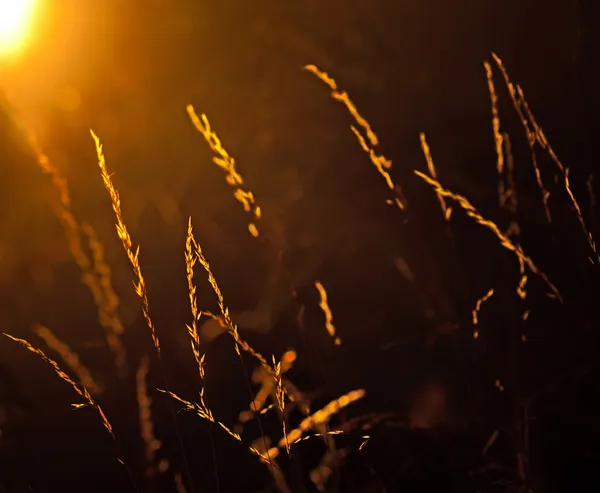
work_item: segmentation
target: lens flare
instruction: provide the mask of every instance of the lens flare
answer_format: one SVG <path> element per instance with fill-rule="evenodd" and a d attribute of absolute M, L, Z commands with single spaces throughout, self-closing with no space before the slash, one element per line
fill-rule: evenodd
<path fill-rule="evenodd" d="M 36 6 L 36 0 L 0 0 L 0 56 L 10 55 L 20 50 L 27 40 Z"/>

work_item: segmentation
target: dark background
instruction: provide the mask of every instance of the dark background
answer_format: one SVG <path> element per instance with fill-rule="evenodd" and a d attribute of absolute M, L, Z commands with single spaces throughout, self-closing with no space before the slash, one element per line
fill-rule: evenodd
<path fill-rule="evenodd" d="M 595 297 L 598 271 L 585 259 L 589 253 L 552 162 L 539 153 L 542 175 L 552 192 L 553 227 L 546 225 L 525 136 L 497 70 L 495 76 L 503 131 L 509 132 L 514 146 L 522 245 L 564 294 L 564 306 L 545 297 L 546 286 L 531 274 L 527 301 L 516 300 L 517 264 L 496 239 L 454 207 L 451 242 L 434 194 L 412 171 L 427 169 L 419 144 L 419 132 L 426 132 L 441 183 L 469 197 L 479 210 L 505 230 L 511 218 L 499 208 L 489 97 L 483 62 L 498 53 L 514 82 L 520 84 L 547 137 L 567 167 L 586 222 L 594 230 L 594 207 L 585 185 L 594 168 L 598 104 L 594 2 L 545 1 L 340 1 L 266 2 L 126 1 L 80 2 L 65 0 L 45 4 L 29 50 L 18 61 L 0 65 L 1 84 L 36 131 L 46 152 L 68 179 L 77 215 L 93 224 L 104 243 L 127 327 L 125 339 L 133 369 L 143 354 L 155 355 L 131 285 L 131 273 L 115 233 L 108 197 L 100 178 L 89 128 L 100 136 L 134 241 L 141 244 L 141 264 L 148 283 L 151 311 L 164 347 L 163 361 L 172 388 L 193 399 L 198 383 L 184 324 L 190 321 L 182 250 L 189 215 L 232 313 L 257 305 L 268 270 L 276 268 L 267 248 L 247 234 L 247 218 L 233 196 L 201 135 L 194 130 L 184 109 L 189 102 L 208 117 L 263 209 L 266 220 L 283 227 L 288 271 L 305 308 L 305 325 L 297 328 L 291 297 L 274 308 L 279 322 L 269 335 L 241 332 L 267 356 L 294 346 L 299 357 L 293 378 L 322 404 L 353 388 L 366 387 L 369 396 L 347 414 L 385 410 L 404 420 L 414 392 L 431 379 L 441 379 L 453 397 L 453 430 L 480 448 L 494 429 L 501 429 L 494 460 L 508 470 L 514 469 L 515 412 L 529 409 L 530 485 L 537 491 L 586 491 L 571 481 L 583 481 L 598 463 L 593 397 L 597 392 L 595 363 L 598 320 Z M 0 295 L 2 331 L 36 341 L 30 325 L 42 322 L 73 347 L 107 389 L 101 400 L 123 439 L 116 453 L 92 410 L 70 410 L 74 393 L 34 356 L 7 340 L 0 341 L 0 360 L 10 369 L 28 402 L 29 436 L 26 448 L 29 481 L 34 491 L 129 489 L 129 485 L 114 453 L 128 457 L 135 470 L 138 450 L 134 391 L 130 381 L 118 381 L 92 302 L 69 255 L 63 232 L 50 207 L 56 195 L 7 113 L 0 114 L 1 229 Z M 352 134 L 345 109 L 330 98 L 328 88 L 301 67 L 311 62 L 329 73 L 346 89 L 380 138 L 382 152 L 393 161 L 393 179 L 402 186 L 410 207 L 405 214 L 385 204 L 387 189 Z M 228 339 L 223 336 L 209 345 L 206 389 L 216 416 L 230 424 L 249 399 L 243 371 Z M 245 451 L 215 431 L 222 491 L 254 491 L 262 470 Z M 191 416 L 178 415 L 197 489 L 216 491 L 207 430 Z M 383 430 L 370 463 L 393 491 L 388 472 L 401 469 L 404 446 L 411 441 L 398 431 Z M 176 470 L 184 471 L 165 395 L 154 393 L 158 433 Z M 334 348 L 324 329 L 312 283 L 319 278 L 328 290 L 342 345 Z M 481 338 L 473 342 L 471 312 L 477 299 L 493 287 L 497 292 L 482 310 Z M 419 282 L 409 284 L 392 265 L 398 254 L 408 261 Z M 202 308 L 218 309 L 208 283 L 198 288 Z M 418 297 L 422 291 L 433 301 L 435 316 L 425 317 Z M 154 358 L 152 386 L 164 387 Z M 525 309 L 532 313 L 525 324 L 518 319 Z M 493 386 L 496 378 L 504 384 L 503 394 Z"/>

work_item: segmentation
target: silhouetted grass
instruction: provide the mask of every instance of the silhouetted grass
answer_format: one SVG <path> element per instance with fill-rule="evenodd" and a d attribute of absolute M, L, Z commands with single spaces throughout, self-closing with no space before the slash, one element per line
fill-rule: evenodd
<path fill-rule="evenodd" d="M 194 234 L 190 217 L 184 250 L 191 320 L 187 326 L 192 354 L 198 368 L 199 390 L 197 403 L 175 393 L 167 381 L 163 367 L 162 346 L 151 313 L 151 304 L 139 254 L 127 227 L 127 196 L 122 199 L 108 169 L 99 137 L 92 132 L 103 182 L 109 195 L 116 220 L 116 230 L 132 269 L 136 294 L 163 373 L 164 394 L 180 409 L 187 410 L 241 444 L 267 466 L 276 487 L 282 492 L 296 491 L 298 479 L 287 469 L 298 443 L 307 439 L 323 441 L 324 446 L 320 463 L 307 472 L 303 481 L 311 481 L 320 492 L 335 487 L 331 477 L 355 451 L 362 452 L 372 436 L 370 431 L 380 422 L 381 414 L 341 418 L 335 425 L 332 421 L 342 410 L 363 398 L 368 389 L 357 389 L 335 398 L 315 412 L 310 409 L 312 403 L 287 374 L 300 354 L 291 348 L 279 358 L 264 356 L 242 337 L 201 247 Z M 149 485 L 166 472 L 169 464 L 156 458 L 162 443 L 155 435 L 152 411 L 153 392 L 146 386 L 151 361 L 145 356 L 137 366 L 128 356 L 122 340 L 124 329 L 118 312 L 119 301 L 112 287 L 110 269 L 104 260 L 102 244 L 90 225 L 78 222 L 72 209 L 67 181 L 52 164 L 29 129 L 21 123 L 40 167 L 49 176 L 60 197 L 59 215 L 74 259 L 98 309 L 98 317 L 121 377 L 135 370 L 139 428 Z M 564 303 L 564 310 L 570 309 L 562 291 L 526 252 L 520 242 L 520 229 L 517 223 L 518 192 L 514 179 L 514 165 L 509 136 L 503 132 L 491 63 L 485 62 L 484 66 L 491 98 L 492 129 L 497 159 L 498 187 L 498 204 L 512 213 L 511 225 L 506 231 L 494 221 L 483 216 L 468 198 L 443 186 L 443 177 L 439 179 L 425 134 L 419 134 L 428 174 L 415 169 L 415 174 L 430 186 L 436 195 L 449 228 L 459 211 L 495 236 L 499 245 L 513 254 L 518 262 L 519 276 L 515 281 L 515 290 L 521 300 L 526 300 L 528 273 L 538 277 L 557 303 Z M 257 365 L 251 377 L 246 373 L 250 406 L 239 415 L 238 424 L 227 424 L 214 415 L 210 405 L 215 396 L 207 397 L 205 391 L 206 364 L 201 329 L 204 322 L 229 335 L 243 367 L 247 364 L 242 355 L 249 355 Z M 556 155 L 527 103 L 522 89 L 511 82 L 500 59 L 493 55 L 524 129 L 531 152 L 535 177 L 546 219 L 552 224 L 551 193 L 543 181 L 536 149 L 547 153 L 559 174 L 571 209 L 575 215 L 590 254 L 590 264 L 600 263 L 593 234 L 587 225 L 580 206 L 570 186 L 568 170 Z M 306 69 L 329 87 L 333 99 L 343 104 L 353 120 L 350 126 L 360 146 L 383 179 L 391 197 L 388 202 L 397 206 L 399 217 L 410 212 L 412 221 L 419 217 L 416 206 L 409 207 L 401 187 L 393 178 L 392 161 L 378 152 L 379 140 L 371 125 L 361 114 L 347 92 L 341 90 L 334 79 L 314 65 L 306 65 Z M 65 365 L 77 378 L 72 378 L 41 350 L 24 339 L 7 336 L 44 360 L 97 412 L 103 425 L 118 444 L 119 438 L 96 398 L 114 390 L 102 388 L 74 351 L 48 329 L 40 325 L 35 331 L 51 350 L 59 354 Z M 191 105 L 186 108 L 192 123 L 204 138 L 215 155 L 214 162 L 225 171 L 226 182 L 234 189 L 234 197 L 251 216 L 249 231 L 259 241 L 269 237 L 270 210 L 261 210 L 259 199 L 247 188 L 234 159 L 227 151 L 205 115 L 198 117 Z M 407 428 L 436 428 L 446 412 L 446 395 L 442 388 L 434 385 L 423 391 L 413 403 Z M 198 302 L 195 278 L 199 262 L 220 306 L 218 315 L 205 311 Z M 323 327 L 335 345 L 343 345 L 344 340 L 334 324 L 334 317 L 323 284 L 313 279 L 325 318 Z M 480 314 L 486 310 L 485 302 L 500 288 L 494 287 L 462 310 L 471 315 L 473 339 L 480 339 Z M 187 470 L 185 482 L 177 471 L 173 471 L 173 490 L 202 489 Z M 526 487 L 528 479 L 522 450 L 518 450 L 517 479 Z M 253 420 L 259 421 L 260 437 L 251 439 L 245 436 L 244 425 Z M 280 435 L 269 434 L 260 421 L 270 420 L 275 413 Z M 498 437 L 498 429 L 486 441 L 477 444 L 485 455 Z M 181 435 L 179 419 L 173 414 L 175 431 Z M 381 375 L 382 379 L 390 378 L 389 386 L 394 385 L 393 375 Z M 181 445 L 184 468 L 187 461 L 185 448 Z M 246 392 L 239 389 L 221 389 L 225 392 Z M 525 321 L 531 312 L 528 308 L 521 317 Z M 349 435 L 360 440 L 346 440 L 340 435 Z M 504 390 L 503 384 L 496 379 L 498 390 Z"/>

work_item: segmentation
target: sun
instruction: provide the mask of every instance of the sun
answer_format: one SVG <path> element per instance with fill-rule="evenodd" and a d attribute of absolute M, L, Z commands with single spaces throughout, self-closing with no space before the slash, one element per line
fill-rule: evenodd
<path fill-rule="evenodd" d="M 0 0 L 0 56 L 13 54 L 21 49 L 27 40 L 36 6 L 36 0 Z"/>

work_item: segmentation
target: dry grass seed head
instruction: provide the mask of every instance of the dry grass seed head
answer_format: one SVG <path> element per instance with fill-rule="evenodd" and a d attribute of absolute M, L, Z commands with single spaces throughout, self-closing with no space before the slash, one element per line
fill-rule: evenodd
<path fill-rule="evenodd" d="M 406 207 L 406 202 L 404 195 L 400 186 L 394 183 L 388 171 L 392 166 L 392 162 L 383 155 L 376 152 L 375 149 L 379 144 L 379 140 L 373 131 L 369 123 L 359 112 L 346 91 L 340 91 L 334 79 L 313 64 L 304 66 L 305 70 L 313 74 L 330 88 L 332 98 L 344 105 L 358 126 L 351 125 L 350 128 L 355 135 L 361 147 L 369 156 L 372 163 L 384 179 L 388 187 L 395 195 L 392 203 L 394 203 L 403 211 Z M 362 129 L 365 135 L 358 129 Z"/>
<path fill-rule="evenodd" d="M 142 302 L 142 310 L 144 318 L 151 331 L 152 339 L 157 352 L 160 354 L 160 344 L 153 321 L 150 316 L 146 284 L 144 279 L 139 261 L 139 245 L 134 250 L 131 238 L 123 218 L 119 194 L 117 190 L 114 186 L 110 175 L 107 169 L 101 142 L 94 132 L 89 130 L 95 142 L 98 161 L 104 185 L 108 192 L 111 200 L 111 204 L 117 220 L 116 228 L 118 236 L 122 243 L 133 270 L 135 278 L 134 288 L 136 293 Z"/>
<path fill-rule="evenodd" d="M 112 426 L 108 420 L 102 409 L 92 396 L 86 387 L 78 384 L 66 373 L 61 369 L 57 362 L 50 358 L 41 350 L 35 347 L 29 342 L 23 339 L 17 338 L 8 334 L 4 333 L 4 336 L 18 343 L 31 352 L 35 354 L 52 367 L 58 376 L 67 383 L 86 401 L 86 405 L 93 407 L 98 413 L 101 419 L 102 424 L 107 430 L 113 439 L 116 440 Z M 82 407 L 82 405 L 78 405 L 74 407 Z"/>
<path fill-rule="evenodd" d="M 429 173 L 432 178 L 437 180 L 437 175 L 434 163 L 428 143 L 425 134 L 421 131 L 420 136 L 421 147 L 426 160 Z M 447 205 L 445 200 L 443 196 L 437 194 L 438 200 L 440 204 L 444 218 L 447 222 L 450 220 L 452 212 L 452 208 Z"/>
<path fill-rule="evenodd" d="M 495 223 L 482 217 L 472 204 L 463 196 L 443 188 L 439 182 L 420 172 L 415 170 L 415 174 L 420 177 L 434 188 L 437 193 L 456 201 L 469 217 L 473 219 L 478 223 L 493 232 L 498 239 L 503 247 L 515 254 L 521 265 L 521 262 L 528 267 L 531 271 L 542 279 L 552 292 L 553 296 L 557 298 L 562 303 L 563 301 L 562 296 L 556 287 L 540 269 L 536 265 L 531 258 L 526 255 L 520 246 L 513 243 L 498 227 Z"/>
<path fill-rule="evenodd" d="M 201 133 L 207 143 L 215 155 L 213 162 L 223 169 L 226 173 L 226 180 L 228 184 L 234 188 L 234 198 L 241 204 L 246 212 L 252 214 L 253 220 L 248 226 L 250 233 L 256 238 L 259 234 L 256 224 L 262 217 L 261 207 L 256 204 L 254 195 L 251 191 L 243 189 L 244 181 L 242 177 L 237 170 L 235 160 L 227 151 L 223 146 L 218 136 L 211 128 L 208 118 L 203 113 L 200 117 L 196 114 L 192 105 L 187 105 L 187 111 L 191 121 L 197 131 Z"/>
<path fill-rule="evenodd" d="M 333 317 L 332 312 L 329 306 L 328 301 L 327 293 L 323 285 L 319 281 L 315 281 L 315 286 L 318 291 L 320 296 L 320 300 L 319 305 L 325 316 L 325 325 L 328 333 L 333 340 L 335 345 L 341 345 L 341 340 L 336 334 L 336 329 L 333 323 Z"/>

